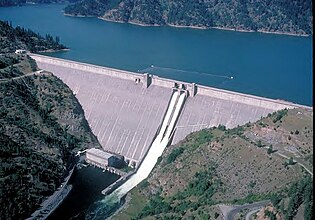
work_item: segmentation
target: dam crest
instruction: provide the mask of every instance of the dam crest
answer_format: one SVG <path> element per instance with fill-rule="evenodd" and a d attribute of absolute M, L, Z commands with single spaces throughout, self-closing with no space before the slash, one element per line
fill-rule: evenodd
<path fill-rule="evenodd" d="M 185 94 L 185 101 L 180 105 L 181 110 L 174 120 L 174 126 L 166 145 L 171 144 L 176 144 L 190 133 L 222 124 L 229 128 L 255 121 L 265 116 L 269 113 L 286 108 L 312 108 L 280 100 L 276 100 L 250 95 L 190 83 L 158 77 L 147 73 L 142 74 L 56 58 L 34 54 L 28 54 L 37 61 L 38 68 L 51 72 L 69 86 L 82 106 L 88 123 L 105 151 L 116 154 L 123 155 L 127 163 L 131 166 L 138 167 L 142 160 L 148 153 L 151 146 L 157 146 L 156 141 L 159 137 L 161 141 L 160 131 L 165 128 L 162 123 L 166 116 L 170 105 L 172 105 L 172 98 L 175 93 Z"/>

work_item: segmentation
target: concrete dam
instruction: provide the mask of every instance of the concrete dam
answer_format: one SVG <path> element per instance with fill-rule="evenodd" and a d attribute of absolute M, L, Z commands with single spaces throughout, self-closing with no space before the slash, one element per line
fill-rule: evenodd
<path fill-rule="evenodd" d="M 175 144 L 186 137 L 189 133 L 221 124 L 229 128 L 249 122 L 253 122 L 274 111 L 286 108 L 307 107 L 285 101 L 275 100 L 208 87 L 195 84 L 162 78 L 154 75 L 136 73 L 88 64 L 34 54 L 29 55 L 36 60 L 39 68 L 51 72 L 69 86 L 80 102 L 84 110 L 86 118 L 93 132 L 97 137 L 101 145 L 105 151 L 122 155 L 131 166 L 138 166 L 149 151 L 150 146 L 155 147 L 155 141 L 166 142 L 165 135 L 170 135 L 166 144 Z M 185 93 L 185 100 L 181 101 L 180 109 L 172 121 L 167 123 L 167 126 L 173 126 L 172 130 L 166 128 L 164 122 L 168 116 L 168 110 L 177 111 L 172 100 L 176 92 L 180 98 Z"/>

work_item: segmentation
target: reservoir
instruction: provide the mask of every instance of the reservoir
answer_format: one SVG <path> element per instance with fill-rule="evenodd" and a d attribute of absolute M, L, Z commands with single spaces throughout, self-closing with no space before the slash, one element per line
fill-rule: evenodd
<path fill-rule="evenodd" d="M 67 51 L 47 54 L 48 55 L 61 58 L 121 69 L 137 72 L 147 72 L 168 78 L 197 83 L 203 85 L 271 98 L 285 100 L 307 105 L 312 105 L 312 37 L 301 37 L 285 35 L 237 32 L 212 29 L 208 30 L 201 30 L 186 28 L 158 27 L 145 27 L 104 21 L 96 18 L 88 18 L 64 16 L 62 10 L 66 6 L 62 4 L 52 4 L 50 5 L 27 5 L 20 7 L 14 7 L 0 8 L 0 19 L 12 22 L 13 26 L 19 25 L 44 35 L 49 34 L 60 37 L 62 43 L 71 49 Z M 71 193 L 48 219 L 93 219 L 88 217 L 103 207 L 100 202 L 105 197 L 99 192 L 119 178 L 118 176 L 90 167 L 82 169 L 75 173 L 72 180 L 73 188 Z"/>
<path fill-rule="evenodd" d="M 28 5 L 20 7 L 14 7 L 0 8 L 0 20 L 12 21 L 13 27 L 18 25 L 31 29 L 44 35 L 49 34 L 60 37 L 62 43 L 69 47 L 69 51 L 48 54 L 57 57 L 137 72 L 147 72 L 164 77 L 169 78 L 245 93 L 271 98 L 285 100 L 301 104 L 312 105 L 312 37 L 301 37 L 285 35 L 237 32 L 212 29 L 208 30 L 201 30 L 186 28 L 158 27 L 146 27 L 127 24 L 108 22 L 95 18 L 84 18 L 64 16 L 62 10 L 66 5 L 60 4 L 52 5 Z"/>

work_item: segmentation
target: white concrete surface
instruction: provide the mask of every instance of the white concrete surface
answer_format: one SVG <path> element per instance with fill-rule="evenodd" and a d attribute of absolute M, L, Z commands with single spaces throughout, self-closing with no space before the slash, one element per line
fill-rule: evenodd
<path fill-rule="evenodd" d="M 170 104 L 164 119 L 159 133 L 152 144 L 149 150 L 147 155 L 144 159 L 142 163 L 136 173 L 120 187 L 115 190 L 112 194 L 117 195 L 119 199 L 125 195 L 132 189 L 136 186 L 143 180 L 147 178 L 153 169 L 158 159 L 162 154 L 169 142 L 171 133 L 174 129 L 175 123 L 179 115 L 181 107 L 183 106 L 185 95 L 184 93 L 179 96 L 179 92 L 175 92 L 172 97 Z"/>

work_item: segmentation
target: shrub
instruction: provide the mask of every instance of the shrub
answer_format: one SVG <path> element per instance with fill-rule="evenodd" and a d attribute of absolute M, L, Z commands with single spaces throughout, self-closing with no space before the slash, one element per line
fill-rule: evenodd
<path fill-rule="evenodd" d="M 273 149 L 272 145 L 270 145 L 267 151 L 268 154 L 270 154 L 274 152 Z"/>
<path fill-rule="evenodd" d="M 293 159 L 293 157 L 290 157 L 288 161 L 288 165 L 294 165 L 295 163 Z"/>
<path fill-rule="evenodd" d="M 222 131 L 226 131 L 226 127 L 223 125 L 219 124 L 218 129 Z"/>
<path fill-rule="evenodd" d="M 219 213 L 215 212 L 214 217 L 216 220 L 219 216 Z"/>
<path fill-rule="evenodd" d="M 278 111 L 274 113 L 273 112 L 274 117 L 273 119 L 273 123 L 275 123 L 279 121 L 281 122 L 281 119 L 285 116 L 286 116 L 288 111 L 287 109 L 283 109 L 283 110 Z"/>
<path fill-rule="evenodd" d="M 256 144 L 256 146 L 260 148 L 264 146 L 261 141 L 262 140 L 258 140 Z"/>
<path fill-rule="evenodd" d="M 182 154 L 184 152 L 184 148 L 182 147 L 177 148 L 173 149 L 171 153 L 170 153 L 166 159 L 166 163 L 168 164 L 174 162 L 178 156 Z"/>
<path fill-rule="evenodd" d="M 265 217 L 269 217 L 270 220 L 276 220 L 277 219 L 275 214 L 272 212 L 268 210 L 264 210 L 266 211 L 264 213 Z"/>

